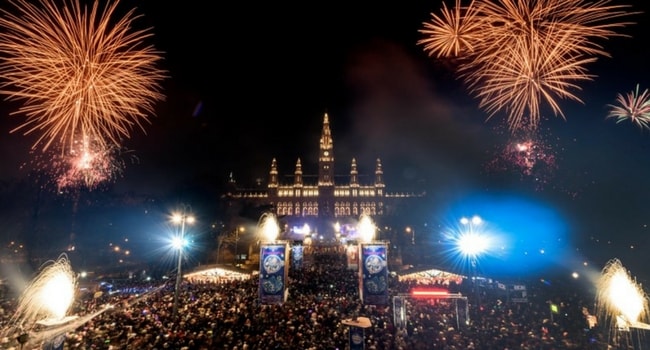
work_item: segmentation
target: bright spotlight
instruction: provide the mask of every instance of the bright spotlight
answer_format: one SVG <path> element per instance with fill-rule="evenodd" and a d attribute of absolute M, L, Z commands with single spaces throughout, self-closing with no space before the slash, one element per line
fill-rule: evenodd
<path fill-rule="evenodd" d="M 175 249 L 179 250 L 184 248 L 188 243 L 186 239 L 179 237 L 173 237 L 171 243 L 172 247 Z"/>
<path fill-rule="evenodd" d="M 489 241 L 487 237 L 478 233 L 472 232 L 468 232 L 460 236 L 458 240 L 458 248 L 463 255 L 473 258 L 475 258 L 487 250 L 489 246 Z"/>
<path fill-rule="evenodd" d="M 462 231 L 457 240 L 458 250 L 465 256 L 475 260 L 479 255 L 488 250 L 489 246 L 489 241 L 487 236 L 483 234 L 479 228 L 483 222 L 479 216 L 476 215 L 470 218 L 464 217 L 460 219 L 462 225 L 466 226 L 466 230 Z"/>

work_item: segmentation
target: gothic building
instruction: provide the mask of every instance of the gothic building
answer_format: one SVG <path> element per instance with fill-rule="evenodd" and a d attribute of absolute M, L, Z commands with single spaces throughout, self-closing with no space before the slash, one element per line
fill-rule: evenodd
<path fill-rule="evenodd" d="M 349 173 L 343 176 L 335 174 L 334 144 L 330 126 L 329 116 L 325 113 L 319 144 L 318 171 L 317 177 L 304 175 L 300 158 L 296 162 L 291 183 L 282 183 L 276 158 L 272 159 L 266 188 L 248 189 L 238 187 L 231 175 L 229 182 L 229 190 L 226 196 L 231 203 L 239 203 L 238 209 L 244 206 L 262 208 L 275 214 L 283 225 L 283 233 L 288 239 L 307 225 L 311 230 L 327 240 L 340 235 L 351 239 L 355 238 L 354 228 L 361 215 L 367 215 L 377 222 L 381 222 L 385 218 L 397 215 L 400 208 L 409 200 L 423 197 L 425 193 L 400 192 L 400 193 L 388 191 L 384 182 L 384 173 L 380 158 L 375 159 L 374 175 L 366 177 L 373 180 L 368 183 L 361 183 L 357 167 L 357 160 L 353 158 L 349 166 Z M 318 179 L 309 184 L 307 179 Z"/>

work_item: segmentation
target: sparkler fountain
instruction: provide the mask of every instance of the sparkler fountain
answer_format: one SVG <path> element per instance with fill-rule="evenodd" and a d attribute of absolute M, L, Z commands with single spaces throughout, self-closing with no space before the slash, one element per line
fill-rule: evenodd
<path fill-rule="evenodd" d="M 42 265 L 38 274 L 27 286 L 20 296 L 16 310 L 10 320 L 7 328 L 0 331 L 0 337 L 16 338 L 21 347 L 33 348 L 40 345 L 52 348 L 60 348 L 67 332 L 72 331 L 107 310 L 114 308 L 109 304 L 95 312 L 81 317 L 74 315 L 67 315 L 74 300 L 77 287 L 77 280 L 69 262 L 67 255 L 63 254 L 56 260 L 48 261 Z"/>
<path fill-rule="evenodd" d="M 258 226 L 258 233 L 260 237 L 269 242 L 274 242 L 277 240 L 280 233 L 280 227 L 277 219 L 275 215 L 267 213 L 264 213 L 260 218 Z"/>
<path fill-rule="evenodd" d="M 376 239 L 376 235 L 377 229 L 375 224 L 370 216 L 363 214 L 360 217 L 359 222 L 357 228 L 359 232 L 361 240 L 365 242 L 370 242 Z"/>
<path fill-rule="evenodd" d="M 66 255 L 62 254 L 56 261 L 48 261 L 41 268 L 40 272 L 28 285 L 21 296 L 16 310 L 10 321 L 11 328 L 18 333 L 18 341 L 23 345 L 31 341 L 35 338 L 41 340 L 46 339 L 41 336 L 34 337 L 35 332 L 40 329 L 45 330 L 64 325 L 74 320 L 78 316 L 67 316 L 68 311 L 74 299 L 77 282 Z M 64 333 L 58 333 L 49 335 L 47 339 L 53 342 L 63 342 Z"/>
<path fill-rule="evenodd" d="M 620 331 L 628 332 L 632 329 L 637 329 L 650 330 L 650 324 L 643 322 L 649 317 L 647 295 L 644 293 L 642 288 L 631 278 L 619 259 L 611 259 L 603 269 L 600 277 L 597 282 L 596 309 L 597 313 L 604 322 L 611 325 L 610 329 L 615 341 L 621 341 L 618 336 L 622 337 Z"/>

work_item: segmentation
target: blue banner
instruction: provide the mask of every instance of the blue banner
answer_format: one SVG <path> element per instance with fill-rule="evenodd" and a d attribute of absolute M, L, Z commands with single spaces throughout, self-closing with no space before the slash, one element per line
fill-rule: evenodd
<path fill-rule="evenodd" d="M 384 243 L 362 243 L 360 251 L 361 256 L 360 263 L 361 299 L 365 305 L 387 305 L 389 301 L 388 282 L 387 251 L 387 245 Z"/>
<path fill-rule="evenodd" d="M 362 350 L 365 348 L 364 339 L 364 329 L 360 327 L 355 327 L 351 326 L 350 328 L 349 326 L 349 349 L 352 350 Z"/>
<path fill-rule="evenodd" d="M 394 296 L 393 299 L 393 314 L 394 324 L 396 328 L 401 329 L 405 329 L 407 321 L 406 316 L 406 306 L 404 301 L 404 297 L 400 296 Z"/>
<path fill-rule="evenodd" d="M 259 284 L 260 302 L 263 304 L 282 304 L 285 300 L 285 294 L 288 269 L 286 266 L 287 250 L 287 244 L 262 244 L 260 255 L 260 279 Z"/>
<path fill-rule="evenodd" d="M 292 268 L 298 269 L 302 269 L 303 263 L 303 246 L 298 244 L 297 244 L 293 246 L 292 245 L 291 256 Z"/>

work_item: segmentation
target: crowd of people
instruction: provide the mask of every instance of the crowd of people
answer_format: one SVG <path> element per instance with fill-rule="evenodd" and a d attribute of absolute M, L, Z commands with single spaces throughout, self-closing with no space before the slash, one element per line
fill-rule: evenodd
<path fill-rule="evenodd" d="M 478 293 L 468 292 L 463 284 L 439 286 L 466 294 L 467 303 L 459 305 L 458 299 L 405 298 L 403 321 L 396 322 L 395 307 L 391 301 L 386 305 L 365 305 L 359 297 L 358 272 L 348 268 L 344 254 L 325 253 L 312 256 L 312 262 L 299 269 L 289 269 L 288 295 L 284 303 L 268 305 L 259 303 L 258 278 L 235 278 L 216 280 L 183 280 L 178 295 L 178 305 L 174 303 L 175 284 L 170 283 L 157 286 L 148 282 L 131 281 L 120 284 L 114 283 L 112 293 L 88 293 L 78 298 L 71 312 L 77 315 L 96 315 L 76 328 L 66 330 L 63 349 L 157 349 L 213 350 L 292 349 L 334 350 L 350 349 L 349 327 L 343 321 L 363 317 L 370 320 L 371 326 L 364 329 L 364 348 L 368 350 L 473 349 L 609 349 L 614 342 L 603 328 L 589 324 L 587 317 L 594 304 L 587 294 L 575 289 L 554 288 L 545 284 L 529 284 L 526 302 L 511 302 L 489 288 L 480 289 Z M 427 281 L 400 281 L 398 276 L 390 275 L 390 292 L 392 296 L 405 295 L 414 287 Z M 23 349 L 15 333 L 1 339 L 0 349 Z M 12 298 L 4 298 L 1 316 L 6 327 L 16 300 Z M 549 308 L 549 302 L 560 307 L 554 313 Z"/>

